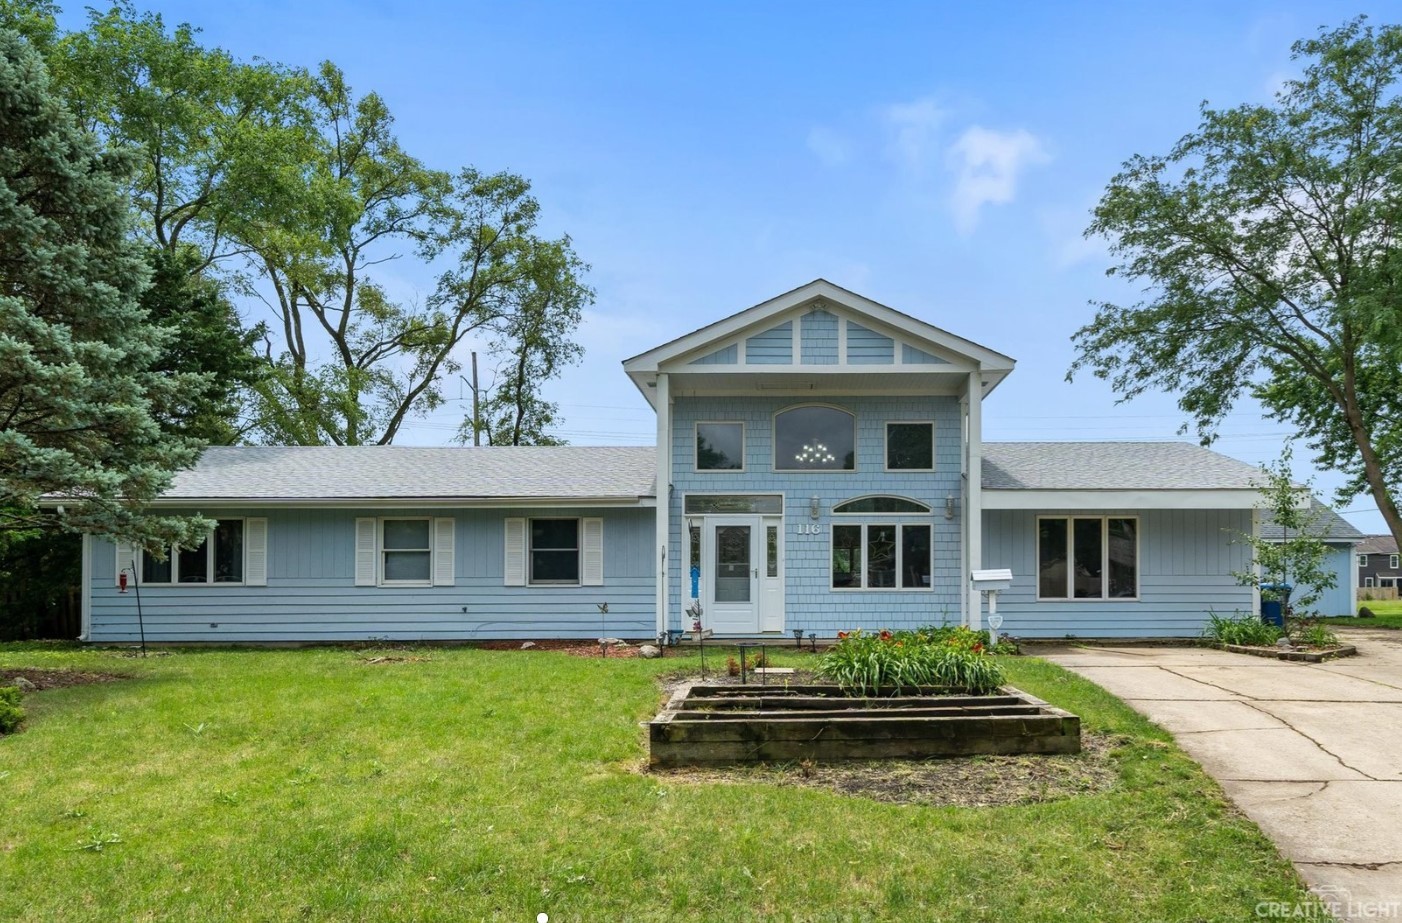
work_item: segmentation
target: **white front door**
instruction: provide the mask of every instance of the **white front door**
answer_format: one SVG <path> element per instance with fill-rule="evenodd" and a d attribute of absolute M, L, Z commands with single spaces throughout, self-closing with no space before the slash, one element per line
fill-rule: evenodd
<path fill-rule="evenodd" d="M 758 517 L 720 517 L 706 516 L 703 525 L 701 581 L 705 612 L 704 625 L 719 634 L 749 634 L 760 631 L 759 584 L 764 552 L 762 520 Z"/>

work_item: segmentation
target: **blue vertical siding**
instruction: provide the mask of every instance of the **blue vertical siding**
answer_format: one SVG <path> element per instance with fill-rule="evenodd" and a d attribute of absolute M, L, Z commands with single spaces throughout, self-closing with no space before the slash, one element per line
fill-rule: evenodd
<path fill-rule="evenodd" d="M 1355 550 L 1353 544 L 1331 544 L 1324 566 L 1335 575 L 1336 584 L 1334 588 L 1325 590 L 1313 607 L 1319 614 L 1327 616 L 1355 615 L 1352 604 L 1352 584 L 1356 579 L 1357 568 Z"/>
<path fill-rule="evenodd" d="M 894 340 L 848 320 L 847 325 L 847 363 L 854 365 L 890 365 L 894 363 Z"/>
<path fill-rule="evenodd" d="M 250 508 L 226 513 L 230 516 L 260 516 L 268 518 L 268 579 L 266 587 L 183 585 L 142 587 L 141 596 L 148 641 L 241 642 L 264 641 L 445 640 L 507 638 L 598 638 L 601 632 L 630 639 L 655 635 L 654 512 L 650 509 L 557 509 L 389 510 Z M 354 585 L 355 519 L 367 516 L 452 516 L 457 520 L 454 587 L 358 587 Z M 511 516 L 603 517 L 604 521 L 604 586 L 504 586 L 504 520 Z M 109 542 L 93 540 L 91 641 L 128 642 L 138 638 L 134 592 L 120 595 L 114 585 L 115 551 Z M 602 618 L 596 604 L 608 602 L 609 614 Z"/>
<path fill-rule="evenodd" d="M 773 414 L 795 403 L 794 398 L 680 398 L 673 405 L 671 531 L 668 540 L 668 626 L 682 628 L 684 528 L 683 498 L 686 493 L 775 493 L 785 496 L 785 631 L 801 628 L 827 634 L 858 627 L 896 627 L 960 620 L 960 517 L 944 517 L 945 497 L 960 495 L 960 424 L 957 400 L 951 397 L 847 398 L 814 398 L 849 410 L 856 415 L 857 439 L 856 471 L 775 472 L 773 461 Z M 830 588 L 830 526 L 834 521 L 857 524 L 863 522 L 930 522 L 933 526 L 934 559 L 931 591 L 835 591 Z M 693 432 L 697 420 L 740 420 L 746 423 L 746 469 L 742 472 L 698 472 L 695 468 Z M 936 428 L 936 470 L 932 472 L 885 472 L 884 447 L 886 421 L 934 420 Z M 897 494 L 929 504 L 934 512 L 929 517 L 831 516 L 834 503 L 869 494 Z M 820 497 L 820 535 L 797 535 L 798 526 L 812 524 L 809 509 L 811 496 Z M 806 331 L 811 314 L 802 321 Z"/>
<path fill-rule="evenodd" d="M 1200 635 L 1209 610 L 1225 614 L 1253 609 L 1252 589 L 1240 586 L 1230 573 L 1247 569 L 1251 559 L 1250 547 L 1235 536 L 1250 532 L 1252 512 L 1248 510 L 1127 510 L 1107 515 L 1137 516 L 1139 520 L 1139 599 L 1134 601 L 1036 600 L 1036 518 L 1040 515 L 1077 515 L 1079 511 L 984 511 L 983 567 L 1012 569 L 1014 577 L 1012 588 L 999 594 L 998 609 L 1005 620 L 1002 630 L 1019 637 L 1188 637 Z M 1106 515 L 1100 512 L 1080 515 Z"/>
<path fill-rule="evenodd" d="M 775 327 L 750 337 L 746 341 L 746 364 L 762 365 L 771 364 L 793 364 L 793 349 L 792 322 L 786 322 Z"/>
<path fill-rule="evenodd" d="M 733 365 L 738 363 L 738 345 L 732 344 L 691 361 L 689 365 Z"/>
<path fill-rule="evenodd" d="M 825 311 L 816 311 L 802 316 L 800 325 L 801 333 L 801 364 L 828 365 L 838 364 L 838 318 L 832 313 Z"/>

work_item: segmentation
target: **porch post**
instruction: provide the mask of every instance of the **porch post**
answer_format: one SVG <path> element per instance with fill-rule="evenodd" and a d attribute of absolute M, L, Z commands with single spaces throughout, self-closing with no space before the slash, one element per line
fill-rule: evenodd
<path fill-rule="evenodd" d="M 671 474 L 671 403 L 668 374 L 658 373 L 656 388 L 656 421 L 657 425 L 656 444 L 656 534 L 654 563 L 657 569 L 656 580 L 656 623 L 658 634 L 668 630 L 668 592 L 670 565 L 668 546 L 670 536 Z"/>
<path fill-rule="evenodd" d="M 962 576 L 964 591 L 968 599 L 969 627 L 975 630 L 982 629 L 982 621 L 980 592 L 973 588 L 971 573 L 982 568 L 981 444 L 981 414 L 982 392 L 981 369 L 977 368 L 968 375 L 967 389 L 968 415 L 966 506 L 964 511 L 966 552 L 965 557 L 967 568 Z"/>

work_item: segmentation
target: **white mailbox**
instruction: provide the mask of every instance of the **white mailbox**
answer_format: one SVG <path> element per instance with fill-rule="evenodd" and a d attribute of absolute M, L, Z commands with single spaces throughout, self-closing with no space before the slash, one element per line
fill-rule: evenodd
<path fill-rule="evenodd" d="M 986 569 L 972 571 L 972 580 L 974 589 L 981 591 L 988 591 L 995 592 L 1009 588 L 1012 581 L 1012 574 L 1010 569 Z"/>

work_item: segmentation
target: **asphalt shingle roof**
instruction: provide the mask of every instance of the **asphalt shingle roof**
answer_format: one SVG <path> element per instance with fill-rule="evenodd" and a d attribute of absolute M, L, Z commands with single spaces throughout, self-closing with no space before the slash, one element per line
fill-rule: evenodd
<path fill-rule="evenodd" d="M 161 499 L 262 499 L 297 500 L 429 498 L 478 499 L 633 499 L 654 496 L 655 452 L 651 447 L 407 447 L 403 446 L 309 447 L 209 447 L 194 468 L 179 473 Z"/>
<path fill-rule="evenodd" d="M 1334 541 L 1352 541 L 1364 538 L 1361 532 L 1330 507 L 1313 498 L 1311 498 L 1311 511 L 1314 517 L 1312 532 L 1319 537 Z M 1267 515 L 1262 518 L 1260 529 L 1260 538 L 1270 541 L 1277 541 L 1283 539 L 1283 530 Z"/>
<path fill-rule="evenodd" d="M 982 487 L 993 490 L 1249 490 L 1263 476 L 1258 468 L 1193 444 L 1176 442 L 990 442 L 983 445 Z"/>
<path fill-rule="evenodd" d="M 1398 547 L 1395 538 L 1390 535 L 1384 534 L 1382 535 L 1365 535 L 1356 550 L 1360 554 L 1398 554 Z"/>

